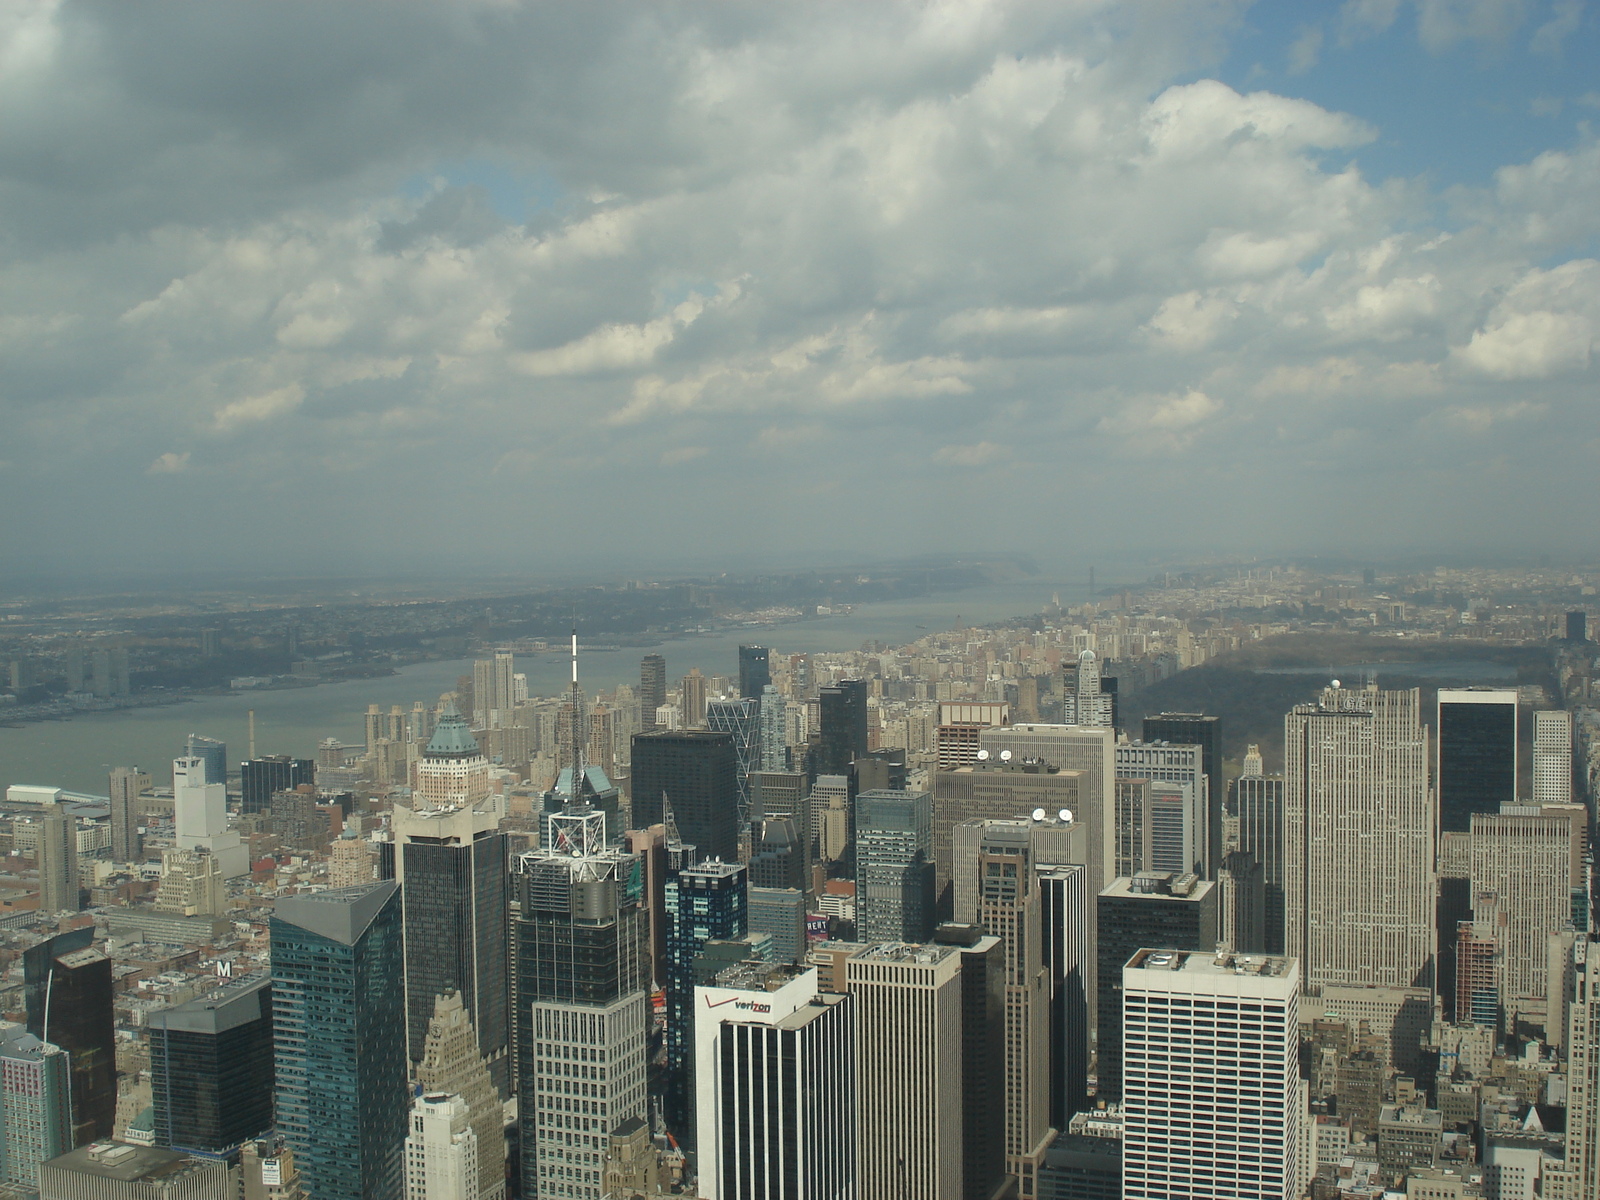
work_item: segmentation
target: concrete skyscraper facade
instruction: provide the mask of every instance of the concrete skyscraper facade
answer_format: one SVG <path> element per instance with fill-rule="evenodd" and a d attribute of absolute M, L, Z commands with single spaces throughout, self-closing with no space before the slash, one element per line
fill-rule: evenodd
<path fill-rule="evenodd" d="M 1142 741 L 1147 744 L 1163 742 L 1173 745 L 1199 745 L 1202 749 L 1202 766 L 1206 776 L 1208 861 L 1219 864 L 1224 852 L 1223 829 L 1225 786 L 1222 765 L 1222 734 L 1220 717 L 1198 713 L 1164 712 L 1145 717 L 1142 726 Z"/>
<path fill-rule="evenodd" d="M 408 1106 L 401 910 L 398 883 L 382 881 L 354 888 L 280 897 L 270 922 L 276 1068 L 276 1125 L 293 1151 L 308 1194 L 319 1200 L 390 1200 L 404 1192 L 404 1152 L 408 1126 Z"/>
<path fill-rule="evenodd" d="M 113 861 L 120 863 L 133 863 L 142 859 L 142 838 L 140 832 L 140 773 L 137 767 L 117 767 L 112 769 L 109 778 L 109 813 L 111 829 L 111 852 Z"/>
<path fill-rule="evenodd" d="M 1148 948 L 1140 950 L 1123 970 L 1124 1020 L 1124 1086 L 1123 1197 L 1132 1200 L 1299 1200 L 1310 1172 L 1301 1146 L 1306 1104 L 1299 1068 L 1298 969 L 1294 960 Z"/>
<path fill-rule="evenodd" d="M 39 819 L 35 854 L 39 873 L 39 907 L 41 912 L 52 915 L 80 911 L 81 901 L 77 851 L 77 821 L 62 803 L 46 806 Z"/>
<path fill-rule="evenodd" d="M 177 847 L 186 850 L 203 850 L 216 858 L 225 878 L 236 878 L 249 873 L 249 854 L 239 834 L 229 829 L 225 786 L 220 782 L 209 782 L 208 769 L 203 758 L 182 757 L 173 761 L 174 821 Z"/>
<path fill-rule="evenodd" d="M 41 1041 L 19 1024 L 0 1022 L 0 1184 L 26 1188 L 37 1188 L 39 1164 L 73 1150 L 69 1055 L 60 1047 Z"/>
<path fill-rule="evenodd" d="M 696 987 L 696 1073 L 698 1194 L 706 1200 L 847 1200 L 854 1195 L 854 1039 L 850 996 L 818 992 L 817 972 L 748 962 L 721 972 L 713 985 Z"/>
<path fill-rule="evenodd" d="M 406 1141 L 406 1200 L 476 1200 L 479 1169 L 478 1139 L 472 1125 L 468 1107 L 462 1096 L 443 1093 L 423 1093 L 413 1103 L 410 1116 L 410 1132 Z"/>
<path fill-rule="evenodd" d="M 1182 745 L 1134 743 L 1118 743 L 1115 754 L 1117 780 L 1145 780 L 1170 786 L 1164 789 L 1152 787 L 1146 810 L 1148 814 L 1141 837 L 1125 839 L 1129 846 L 1139 846 L 1156 861 L 1135 868 L 1145 870 L 1169 870 L 1180 874 L 1191 871 L 1208 878 L 1213 872 L 1210 858 L 1209 829 L 1211 803 L 1204 763 L 1204 748 L 1199 744 Z M 1117 841 L 1121 861 L 1125 830 L 1123 806 L 1119 803 Z M 1181 804 L 1171 801 L 1171 787 L 1181 788 Z"/>
<path fill-rule="evenodd" d="M 1397 988 L 1431 986 L 1435 939 L 1434 816 L 1428 784 L 1428 735 L 1421 721 L 1419 690 L 1381 691 L 1374 686 L 1362 689 L 1326 688 L 1317 703 L 1298 705 L 1285 717 L 1285 880 L 1286 944 L 1307 985 L 1346 985 Z"/>
<path fill-rule="evenodd" d="M 1073 686 L 1067 694 L 1069 724 L 1088 727 L 1113 727 L 1116 722 L 1116 693 L 1103 689 L 1101 663 L 1093 650 L 1085 649 L 1078 654 Z"/>
<path fill-rule="evenodd" d="M 643 656 L 641 663 L 639 698 L 640 711 L 639 728 L 642 733 L 653 732 L 656 727 L 656 711 L 667 705 L 667 679 L 665 658 L 658 653 Z"/>
<path fill-rule="evenodd" d="M 1571 712 L 1558 710 L 1537 710 L 1534 714 L 1532 801 L 1536 804 L 1567 804 L 1573 801 L 1573 725 Z"/>

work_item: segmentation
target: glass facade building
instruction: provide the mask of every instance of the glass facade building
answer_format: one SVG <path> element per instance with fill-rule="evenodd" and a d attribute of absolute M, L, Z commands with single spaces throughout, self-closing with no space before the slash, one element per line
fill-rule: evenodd
<path fill-rule="evenodd" d="M 384 881 L 361 886 L 279 898 L 270 926 L 274 1012 L 277 1129 L 292 1149 L 308 1194 L 320 1200 L 390 1200 L 403 1193 L 408 1104 L 401 910 L 398 883 Z"/>
<path fill-rule="evenodd" d="M 73 1146 L 111 1136 L 115 1119 L 116 1091 L 115 1031 L 112 960 L 93 946 L 94 927 L 85 927 L 47 939 L 23 952 L 24 988 L 28 1032 L 40 1040 L 61 1047 L 70 1059 Z"/>
<path fill-rule="evenodd" d="M 273 794 L 280 791 L 291 791 L 303 784 L 315 784 L 315 763 L 311 760 L 295 759 L 286 755 L 276 755 L 241 762 L 241 812 L 248 814 L 270 811 Z"/>
<path fill-rule="evenodd" d="M 658 731 L 634 736 L 631 749 L 632 826 L 642 829 L 664 821 L 663 797 L 670 804 L 681 839 L 697 847 L 699 855 L 733 860 L 737 855 L 740 811 L 739 766 L 733 734 L 703 730 Z"/>
<path fill-rule="evenodd" d="M 666 883 L 667 932 L 665 994 L 667 1010 L 666 1057 L 663 1103 L 668 1127 L 682 1138 L 691 1135 L 694 1090 L 692 1078 L 695 958 L 709 942 L 742 939 L 748 931 L 748 874 L 743 864 L 713 860 L 686 868 Z"/>
<path fill-rule="evenodd" d="M 1517 783 L 1518 692 L 1507 689 L 1439 689 L 1437 720 L 1438 758 L 1437 786 L 1440 830 L 1468 832 L 1473 813 L 1497 813 L 1502 803 L 1515 803 Z"/>
<path fill-rule="evenodd" d="M 262 972 L 224 984 L 209 995 L 150 1015 L 148 1023 L 156 1143 L 161 1147 L 205 1154 L 224 1154 L 272 1129 L 274 1074 L 271 976 Z"/>

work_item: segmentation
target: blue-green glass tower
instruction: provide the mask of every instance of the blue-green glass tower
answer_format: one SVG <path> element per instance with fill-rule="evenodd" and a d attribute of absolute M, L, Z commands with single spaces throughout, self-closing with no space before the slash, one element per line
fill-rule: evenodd
<path fill-rule="evenodd" d="M 408 1132 L 406 1016 L 399 886 L 393 880 L 279 899 L 270 924 L 276 1065 L 277 1128 L 294 1152 L 307 1194 L 322 1200 L 393 1200 L 405 1192 L 404 1145 Z"/>

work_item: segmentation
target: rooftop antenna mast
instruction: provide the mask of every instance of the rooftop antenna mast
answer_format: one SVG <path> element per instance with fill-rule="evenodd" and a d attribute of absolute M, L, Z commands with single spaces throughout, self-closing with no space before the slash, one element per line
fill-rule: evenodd
<path fill-rule="evenodd" d="M 574 618 L 571 634 L 571 687 L 569 704 L 571 709 L 572 781 L 568 799 L 569 805 L 575 808 L 583 804 L 586 785 L 584 757 L 586 742 L 582 698 L 578 674 L 578 637 Z"/>

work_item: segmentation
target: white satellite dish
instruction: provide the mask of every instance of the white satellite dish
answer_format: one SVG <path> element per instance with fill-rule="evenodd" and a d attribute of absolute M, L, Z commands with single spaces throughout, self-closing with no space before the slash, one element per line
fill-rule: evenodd
<path fill-rule="evenodd" d="M 1064 823 L 1070 823 L 1073 819 L 1072 810 L 1063 808 L 1058 813 L 1059 820 Z"/>
<path fill-rule="evenodd" d="M 987 761 L 990 755 L 989 751 L 985 749 L 979 749 L 976 753 L 976 757 L 978 761 Z"/>
<path fill-rule="evenodd" d="M 1339 689 L 1341 686 L 1341 681 L 1337 679 L 1333 679 L 1331 682 L 1331 687 L 1334 689 Z"/>
<path fill-rule="evenodd" d="M 1010 761 L 1012 757 L 1012 752 L 1008 749 L 1000 751 L 1000 757 L 1001 761 L 1006 762 Z"/>
<path fill-rule="evenodd" d="M 1046 812 L 1043 808 L 1035 808 L 1031 815 L 1033 820 L 1037 822 L 1045 820 Z"/>

